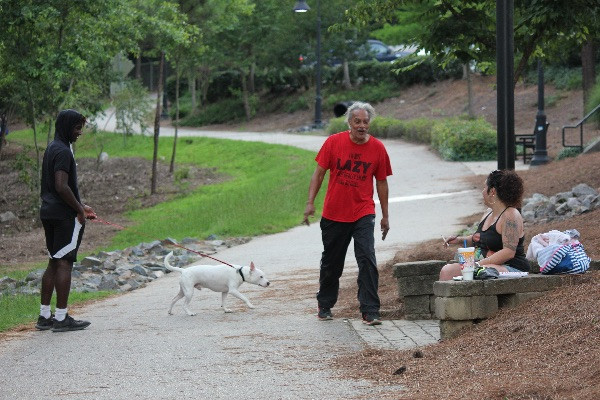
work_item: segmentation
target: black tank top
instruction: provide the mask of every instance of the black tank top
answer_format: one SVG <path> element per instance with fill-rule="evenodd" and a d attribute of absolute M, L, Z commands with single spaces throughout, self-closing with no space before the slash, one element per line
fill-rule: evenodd
<path fill-rule="evenodd" d="M 484 231 L 482 229 L 485 222 L 492 213 L 491 212 L 482 220 L 478 226 L 476 233 L 480 233 L 480 240 L 474 243 L 475 246 L 480 247 L 482 255 L 486 258 L 488 250 L 492 250 L 493 252 L 497 252 L 503 248 L 502 237 L 496 229 L 497 222 L 501 216 L 508 208 L 507 207 L 490 227 Z M 524 236 L 522 236 L 518 242 L 514 258 L 513 258 L 503 263 L 524 272 L 529 272 L 529 261 L 525 258 L 524 243 Z"/>

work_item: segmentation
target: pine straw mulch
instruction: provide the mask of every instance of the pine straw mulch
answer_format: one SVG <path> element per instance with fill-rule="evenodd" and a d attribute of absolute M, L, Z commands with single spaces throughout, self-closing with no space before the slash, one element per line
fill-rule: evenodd
<path fill-rule="evenodd" d="M 600 399 L 600 365 L 597 361 L 600 356 L 600 317 L 598 311 L 598 299 L 600 295 L 600 272 L 592 271 L 583 276 L 571 277 L 572 283 L 513 309 L 502 310 L 494 317 L 483 322 L 459 336 L 418 350 L 394 351 L 367 349 L 358 354 L 343 355 L 335 359 L 335 365 L 343 370 L 346 377 L 372 380 L 381 385 L 402 385 L 407 390 L 392 390 L 381 398 L 437 399 Z"/>

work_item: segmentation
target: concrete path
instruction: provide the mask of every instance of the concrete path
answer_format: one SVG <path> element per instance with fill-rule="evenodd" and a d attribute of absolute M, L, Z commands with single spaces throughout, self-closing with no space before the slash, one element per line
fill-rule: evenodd
<path fill-rule="evenodd" d="M 0 342 L 0 399 L 28 399 L 49 398 L 72 399 L 171 399 L 188 398 L 209 399 L 358 399 L 403 389 L 346 378 L 331 362 L 337 355 L 352 354 L 368 346 L 384 348 L 410 348 L 436 342 L 440 334 L 434 321 L 385 321 L 381 327 L 365 327 L 357 319 L 321 322 L 316 319 L 314 295 L 317 289 L 319 259 L 322 248 L 318 223 L 300 226 L 279 234 L 254 238 L 251 242 L 219 252 L 218 258 L 245 265 L 252 260 L 266 273 L 273 285 L 267 289 L 245 284 L 240 288 L 258 308 L 250 311 L 234 297 L 228 302 L 235 313 L 225 314 L 219 310 L 220 295 L 206 290 L 196 291 L 190 308 L 199 313 L 194 318 L 185 315 L 180 304 L 175 305 L 175 315 L 167 315 L 168 304 L 178 290 L 178 273 L 173 273 L 133 292 L 89 305 L 73 312 L 76 317 L 93 321 L 85 331 L 61 333 L 26 331 Z M 468 165 L 441 161 L 424 146 L 395 141 L 384 141 L 392 159 L 394 174 L 390 181 L 390 210 L 391 230 L 385 243 L 378 237 L 376 245 L 379 264 L 392 259 L 404 246 L 457 231 L 460 218 L 482 210 L 479 190 L 470 190 L 460 179 L 473 173 L 473 168 L 482 168 L 484 172 L 495 168 L 494 163 Z M 320 147 L 325 137 L 305 135 L 185 131 L 179 133 L 290 144 L 314 151 Z M 350 250 L 345 275 L 356 274 L 356 264 Z M 160 135 L 168 135 L 170 130 L 164 129 Z M 298 210 L 299 222 L 304 210 Z M 98 224 L 90 229 L 102 229 Z"/>

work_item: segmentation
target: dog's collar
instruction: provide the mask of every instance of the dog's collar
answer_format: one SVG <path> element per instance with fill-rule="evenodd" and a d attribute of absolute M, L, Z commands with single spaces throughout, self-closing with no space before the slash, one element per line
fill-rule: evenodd
<path fill-rule="evenodd" d="M 242 279 L 245 283 L 245 278 L 242 272 L 242 268 L 238 268 L 240 269 L 237 269 L 237 271 L 242 278 Z"/>

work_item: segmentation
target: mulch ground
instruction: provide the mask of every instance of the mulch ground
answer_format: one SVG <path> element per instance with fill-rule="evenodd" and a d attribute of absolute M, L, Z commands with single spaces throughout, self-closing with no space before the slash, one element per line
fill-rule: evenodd
<path fill-rule="evenodd" d="M 360 353 L 337 357 L 333 363 L 345 375 L 395 387 L 402 385 L 406 390 L 391 389 L 389 395 L 381 398 L 400 399 L 528 399 L 553 400 L 564 399 L 591 400 L 600 398 L 600 365 L 597 361 L 600 354 L 600 271 L 590 271 L 583 275 L 571 278 L 571 284 L 512 309 L 502 310 L 495 316 L 479 324 L 459 337 L 417 350 L 399 351 L 367 349 Z M 578 183 L 586 183 L 600 191 L 600 153 L 592 153 L 519 172 L 525 182 L 527 197 L 536 192 L 548 195 L 569 190 Z M 396 281 L 392 274 L 392 264 L 401 262 L 436 259 L 447 260 L 453 258 L 453 250 L 444 248 L 439 240 L 430 241 L 398 252 L 393 262 L 380 268 L 380 292 L 383 318 L 396 319 L 403 317 L 402 301 L 398 299 Z M 561 230 L 575 228 L 581 232 L 581 241 L 592 259 L 600 261 L 600 208 L 573 218 L 541 224 L 526 224 L 526 238 L 554 229 Z M 355 278 L 346 277 L 335 312 L 335 316 L 356 318 L 358 313 Z M 482 216 L 480 212 L 465 220 L 465 228 L 470 226 Z M 473 184 L 481 185 L 484 176 L 472 177 Z"/>

